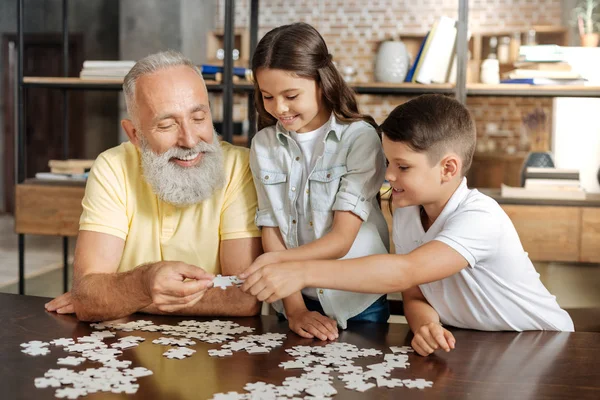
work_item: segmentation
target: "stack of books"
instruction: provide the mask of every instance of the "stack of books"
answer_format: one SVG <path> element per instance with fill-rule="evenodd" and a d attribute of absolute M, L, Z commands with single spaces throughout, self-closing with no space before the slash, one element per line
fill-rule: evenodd
<path fill-rule="evenodd" d="M 49 160 L 48 165 L 51 173 L 63 173 L 82 174 L 86 172 L 89 172 L 93 164 L 94 160 L 78 159 L 70 159 L 66 160 Z"/>
<path fill-rule="evenodd" d="M 541 168 L 527 167 L 525 174 L 525 182 L 524 187 L 518 188 L 502 185 L 501 191 L 502 197 L 547 199 L 584 200 L 587 196 L 581 186 L 579 170 L 575 169 L 547 168 Z"/>
<path fill-rule="evenodd" d="M 556 45 L 539 45 L 535 46 L 520 46 L 520 62 L 515 63 L 516 69 L 509 71 L 503 75 L 503 79 L 500 83 L 513 84 L 554 85 L 584 85 L 586 81 L 580 74 L 574 71 L 569 63 L 565 62 L 563 52 L 561 47 Z"/>
<path fill-rule="evenodd" d="M 451 71 L 454 60 L 457 31 L 456 26 L 457 20 L 443 16 L 435 21 L 431 29 L 426 36 L 422 43 L 416 58 L 413 64 L 409 70 L 405 79 L 405 82 L 421 83 L 425 84 L 438 83 L 445 83 L 451 80 Z"/>
<path fill-rule="evenodd" d="M 83 68 L 80 73 L 80 78 L 88 80 L 122 80 L 135 64 L 135 61 L 84 61 Z"/>
<path fill-rule="evenodd" d="M 41 180 L 62 181 L 83 181 L 87 180 L 88 174 L 93 164 L 94 160 L 88 160 L 70 159 L 68 160 L 50 160 L 48 164 L 51 172 L 44 172 L 36 173 L 36 178 Z"/>

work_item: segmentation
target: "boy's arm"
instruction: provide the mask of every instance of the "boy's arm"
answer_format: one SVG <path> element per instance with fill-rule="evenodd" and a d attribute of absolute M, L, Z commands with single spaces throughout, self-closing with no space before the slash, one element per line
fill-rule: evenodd
<path fill-rule="evenodd" d="M 419 287 L 415 286 L 402 292 L 402 296 L 404 307 L 405 316 L 410 327 L 413 332 L 417 332 L 421 326 L 431 323 L 440 324 L 440 319 L 438 314 L 432 306 L 428 302 L 422 293 Z"/>
<path fill-rule="evenodd" d="M 417 285 L 442 279 L 457 273 L 468 265 L 467 260 L 455 250 L 440 241 L 434 240 L 405 255 L 377 255 L 345 260 L 316 260 L 309 262 L 293 262 L 271 265 L 261 268 L 252 267 L 242 274 L 242 279 L 246 279 L 242 289 L 257 296 L 259 300 L 273 302 L 305 287 L 323 287 L 333 289 L 366 293 L 388 293 L 406 290 Z"/>
<path fill-rule="evenodd" d="M 403 292 L 403 297 L 405 314 L 410 327 L 414 335 L 411 345 L 417 353 L 423 356 L 427 356 L 440 348 L 447 352 L 454 348 L 456 341 L 451 332 L 442 327 L 438 314 L 432 306 L 427 301 L 419 287 L 415 286 Z"/>
<path fill-rule="evenodd" d="M 335 261 L 317 261 L 306 265 L 306 275 L 305 282 L 306 286 L 326 287 L 334 289 L 370 293 L 388 293 L 406 290 L 417 285 L 440 280 L 457 273 L 468 265 L 467 260 L 459 253 L 449 246 L 439 241 L 433 240 L 404 255 L 377 255 L 355 259 Z M 368 270 L 368 277 L 364 274 Z"/>

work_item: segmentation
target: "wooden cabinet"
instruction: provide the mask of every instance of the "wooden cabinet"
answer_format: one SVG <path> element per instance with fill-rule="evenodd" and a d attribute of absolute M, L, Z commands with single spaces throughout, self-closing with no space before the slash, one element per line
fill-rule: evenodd
<path fill-rule="evenodd" d="M 581 207 L 540 206 L 508 205 L 501 205 L 513 223 L 518 233 L 524 248 L 528 252 L 531 259 L 538 261 L 578 261 L 581 229 Z"/>
<path fill-rule="evenodd" d="M 600 263 L 600 208 L 583 208 L 581 221 L 582 225 L 581 230 L 581 240 L 580 261 L 585 262 L 591 262 Z"/>
<path fill-rule="evenodd" d="M 501 206 L 511 219 L 519 235 L 524 248 L 528 252 L 531 259 L 537 261 L 594 262 L 600 264 L 600 207 L 590 207 L 526 205 L 509 205 L 505 204 Z"/>
<path fill-rule="evenodd" d="M 15 231 L 20 234 L 36 234 L 66 236 L 77 236 L 79 228 L 79 220 L 83 209 L 81 203 L 85 188 L 84 183 L 78 184 L 50 184 L 30 183 L 26 182 L 16 186 L 15 209 Z"/>

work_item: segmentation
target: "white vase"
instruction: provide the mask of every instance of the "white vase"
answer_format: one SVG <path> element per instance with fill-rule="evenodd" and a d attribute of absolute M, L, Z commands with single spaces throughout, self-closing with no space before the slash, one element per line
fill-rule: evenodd
<path fill-rule="evenodd" d="M 399 41 L 385 41 L 381 43 L 377 54 L 375 70 L 375 79 L 380 82 L 397 83 L 403 82 L 406 76 L 410 62 L 409 54 L 403 42 Z"/>
<path fill-rule="evenodd" d="M 480 77 L 482 83 L 487 84 L 500 84 L 499 74 L 500 75 L 499 61 L 496 59 L 492 59 L 488 58 L 483 61 L 481 66 L 481 70 Z"/>

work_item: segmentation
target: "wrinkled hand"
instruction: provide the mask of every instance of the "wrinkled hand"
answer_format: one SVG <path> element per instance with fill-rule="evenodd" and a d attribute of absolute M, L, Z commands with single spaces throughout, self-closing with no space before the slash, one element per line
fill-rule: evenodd
<path fill-rule="evenodd" d="M 52 312 L 56 312 L 59 314 L 71 314 L 75 312 L 74 307 L 72 303 L 72 296 L 70 292 L 67 292 L 55 298 L 49 302 L 45 304 L 46 311 Z"/>
<path fill-rule="evenodd" d="M 337 339 L 339 335 L 336 321 L 319 313 L 304 308 L 293 313 L 287 313 L 287 317 L 289 322 L 289 326 L 292 331 L 305 338 L 317 338 L 324 341 Z"/>
<path fill-rule="evenodd" d="M 151 265 L 144 275 L 144 285 L 147 295 L 152 299 L 152 303 L 161 311 L 166 312 L 174 312 L 195 305 L 204 295 L 207 289 L 212 287 L 212 280 L 214 276 L 195 266 L 181 262 L 165 261 Z"/>
<path fill-rule="evenodd" d="M 257 297 L 258 301 L 264 301 L 272 303 L 299 291 L 305 287 L 305 269 L 300 263 L 294 262 L 285 262 L 287 263 L 273 264 L 262 266 L 258 265 L 252 266 L 242 273 L 239 277 L 246 280 L 240 289 L 245 292 Z"/>
<path fill-rule="evenodd" d="M 414 337 L 411 344 L 417 353 L 423 356 L 426 356 L 441 348 L 447 352 L 455 348 L 456 341 L 451 332 L 442 327 L 439 323 L 433 322 L 422 325 L 414 334 Z"/>

